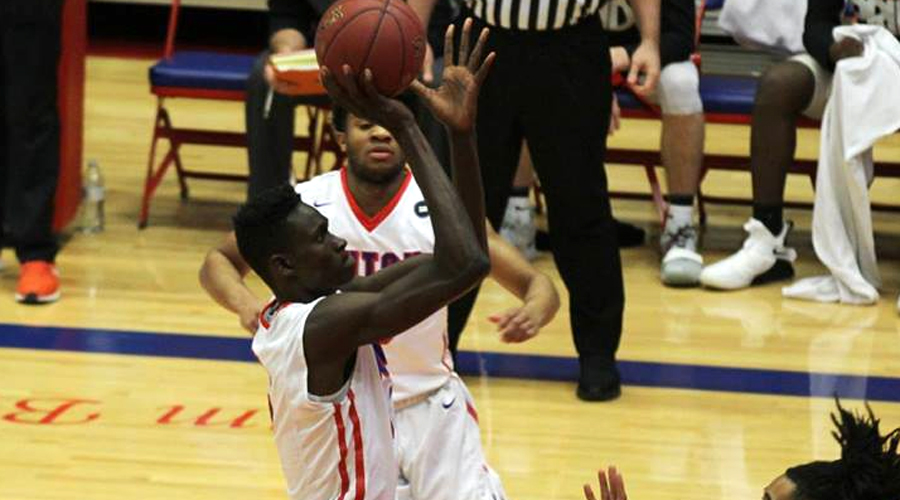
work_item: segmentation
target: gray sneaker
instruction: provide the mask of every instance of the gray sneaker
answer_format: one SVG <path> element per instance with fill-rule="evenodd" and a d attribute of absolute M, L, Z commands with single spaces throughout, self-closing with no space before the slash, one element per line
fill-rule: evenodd
<path fill-rule="evenodd" d="M 698 233 L 693 225 L 685 225 L 674 229 L 668 223 L 660 239 L 661 248 L 664 256 L 661 263 L 661 280 L 666 286 L 681 287 L 690 287 L 699 285 L 703 264 L 702 256 L 697 252 Z"/>
<path fill-rule="evenodd" d="M 527 198 L 521 197 L 510 197 L 500 231 L 500 236 L 517 248 L 528 260 L 534 260 L 537 256 L 535 241 L 537 230 L 535 222 L 535 208 Z"/>

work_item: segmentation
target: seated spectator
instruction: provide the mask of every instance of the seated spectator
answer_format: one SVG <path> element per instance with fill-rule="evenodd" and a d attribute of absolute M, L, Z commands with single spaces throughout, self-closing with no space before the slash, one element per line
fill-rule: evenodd
<path fill-rule="evenodd" d="M 751 141 L 751 169 L 753 181 L 753 217 L 743 226 L 749 234 L 741 249 L 730 257 L 704 269 L 701 275 L 701 284 L 711 288 L 729 290 L 793 277 L 793 263 L 797 253 L 785 244 L 792 225 L 783 219 L 784 189 L 788 168 L 794 160 L 797 120 L 801 115 L 815 119 L 822 117 L 830 92 L 833 70 L 839 60 L 862 55 L 863 45 L 852 38 L 834 42 L 833 28 L 845 22 L 852 22 L 882 25 L 896 36 L 900 35 L 896 14 L 900 13 L 900 7 L 895 1 L 822 0 L 809 3 L 805 21 L 804 45 L 808 53 L 795 56 L 768 69 L 760 80 L 753 111 Z"/>
<path fill-rule="evenodd" d="M 841 458 L 832 462 L 817 461 L 792 467 L 764 488 L 763 500 L 894 500 L 900 497 L 900 456 L 897 451 L 900 444 L 900 427 L 884 435 L 879 432 L 879 421 L 867 406 L 867 416 L 855 415 L 844 409 L 838 404 L 838 414 L 831 417 L 837 429 L 833 433 L 841 448 Z M 627 500 L 624 480 L 614 466 L 607 471 L 601 470 L 598 475 L 602 500 Z M 596 496 L 589 485 L 584 485 L 585 500 L 596 500 Z"/>
<path fill-rule="evenodd" d="M 693 207 L 700 175 L 704 141 L 704 115 L 699 89 L 699 70 L 691 58 L 694 47 L 696 14 L 694 0 L 672 0 L 662 2 L 660 32 L 660 53 L 662 68 L 658 90 L 652 98 L 660 105 L 662 112 L 661 157 L 666 171 L 668 190 L 667 200 L 669 204 L 665 224 L 659 241 L 663 256 L 661 267 L 661 279 L 664 284 L 672 286 L 694 286 L 698 284 L 703 261 L 697 250 L 698 233 L 693 220 Z M 631 55 L 640 43 L 640 35 L 631 6 L 626 0 L 611 0 L 600 11 L 601 21 L 610 35 L 610 52 L 614 72 L 626 72 L 630 65 Z M 618 104 L 614 104 L 610 132 L 616 131 L 620 124 Z"/>

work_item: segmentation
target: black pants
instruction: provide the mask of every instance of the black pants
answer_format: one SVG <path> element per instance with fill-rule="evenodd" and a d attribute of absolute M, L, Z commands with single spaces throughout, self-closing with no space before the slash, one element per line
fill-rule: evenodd
<path fill-rule="evenodd" d="M 499 230 L 517 166 L 523 137 L 527 140 L 547 203 L 550 235 L 555 262 L 570 294 L 571 329 L 582 365 L 606 367 L 612 365 L 620 341 L 624 306 L 624 291 L 621 264 L 608 194 L 604 160 L 611 102 L 610 62 L 606 36 L 593 16 L 577 26 L 549 32 L 528 32 L 492 28 L 489 49 L 497 52 L 496 62 L 481 91 L 477 128 L 479 152 L 486 196 L 486 212 L 492 225 Z M 473 33 L 478 33 L 484 23 L 477 22 Z"/>
<path fill-rule="evenodd" d="M 265 117 L 265 108 L 269 93 L 269 84 L 265 81 L 263 72 L 269 53 L 265 51 L 257 60 L 248 82 L 245 111 L 250 177 L 248 187 L 248 199 L 270 188 L 286 182 L 290 179 L 295 120 L 295 109 L 298 105 L 311 104 L 328 104 L 331 100 L 326 96 L 308 97 L 290 97 L 273 92 L 268 117 Z M 438 158 L 449 172 L 449 147 L 443 126 L 435 121 L 428 111 L 420 106 L 413 106 L 421 128 L 431 144 Z"/>
<path fill-rule="evenodd" d="M 57 96 L 58 92 L 57 71 L 60 52 L 60 15 L 61 2 L 57 1 L 54 9 L 20 16 L 15 13 L 0 20 L 0 245 L 14 245 L 19 262 L 38 260 L 53 261 L 59 248 L 52 231 L 52 222 L 60 159 L 60 132 Z"/>

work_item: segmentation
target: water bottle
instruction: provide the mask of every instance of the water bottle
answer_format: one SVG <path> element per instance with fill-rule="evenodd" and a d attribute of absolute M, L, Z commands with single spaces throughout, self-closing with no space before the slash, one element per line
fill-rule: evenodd
<path fill-rule="evenodd" d="M 83 199 L 82 232 L 95 233 L 103 231 L 104 225 L 104 210 L 105 190 L 103 177 L 97 160 L 90 160 L 86 169 L 83 186 Z"/>

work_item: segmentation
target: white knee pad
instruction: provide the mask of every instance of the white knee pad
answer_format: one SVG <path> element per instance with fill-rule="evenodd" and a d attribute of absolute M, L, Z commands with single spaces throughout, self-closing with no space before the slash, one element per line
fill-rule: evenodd
<path fill-rule="evenodd" d="M 659 103 L 663 113 L 669 115 L 689 115 L 703 112 L 703 106 L 700 95 L 699 84 L 699 72 L 695 64 L 691 60 L 668 64 L 662 70 L 657 92 Z"/>

